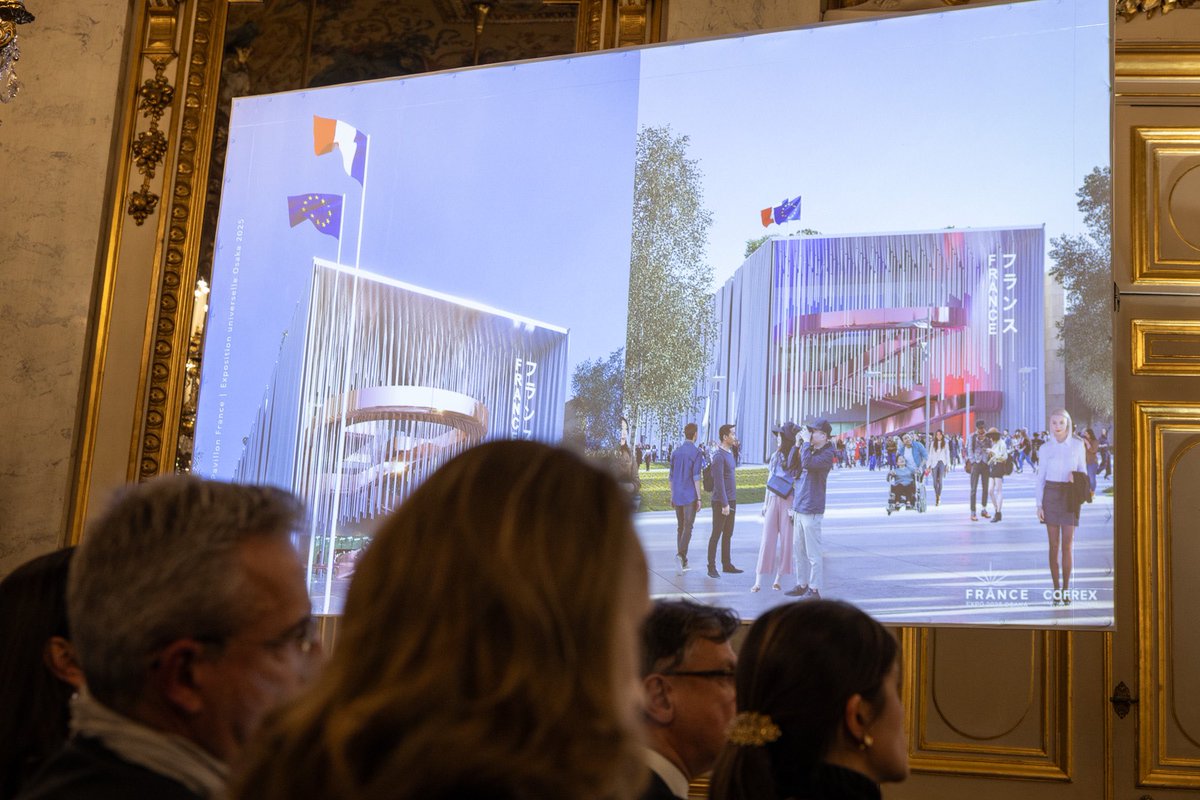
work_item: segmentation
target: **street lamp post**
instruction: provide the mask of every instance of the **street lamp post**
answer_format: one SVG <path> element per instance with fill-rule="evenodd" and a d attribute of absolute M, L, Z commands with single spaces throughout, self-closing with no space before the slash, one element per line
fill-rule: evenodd
<path fill-rule="evenodd" d="M 1018 424 L 1013 427 L 1023 427 L 1028 424 L 1028 419 L 1030 416 L 1027 401 L 1027 392 L 1029 375 L 1037 370 L 1033 367 L 1026 366 L 1020 368 L 1018 372 L 1020 376 L 1021 400 Z"/>
<path fill-rule="evenodd" d="M 927 340 L 922 342 L 922 354 L 925 370 L 925 439 L 926 447 L 928 447 L 930 442 L 930 406 L 931 384 L 931 369 L 929 349 L 929 343 Z"/>
<path fill-rule="evenodd" d="M 930 343 L 930 336 L 932 332 L 932 318 L 930 313 L 925 319 L 913 322 L 912 325 L 922 331 L 922 338 L 920 343 L 924 372 L 925 406 L 925 441 L 927 448 L 930 442 L 930 406 L 931 384 Z"/>
<path fill-rule="evenodd" d="M 871 411 L 871 402 L 873 395 L 873 379 L 883 374 L 878 370 L 867 370 L 863 372 L 868 378 L 867 392 L 865 436 L 869 447 L 870 437 Z"/>
<path fill-rule="evenodd" d="M 706 414 L 706 441 L 712 441 L 712 417 L 715 413 L 715 400 L 718 390 L 718 382 L 725 380 L 725 375 L 713 375 L 710 380 L 711 384 L 710 393 L 710 400 L 709 407 Z"/>

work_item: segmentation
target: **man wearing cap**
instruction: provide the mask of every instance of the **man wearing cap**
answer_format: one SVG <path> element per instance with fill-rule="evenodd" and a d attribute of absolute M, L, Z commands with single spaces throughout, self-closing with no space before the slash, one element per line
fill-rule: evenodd
<path fill-rule="evenodd" d="M 683 429 L 685 441 L 672 451 L 669 461 L 669 481 L 671 492 L 671 500 L 677 519 L 677 558 L 678 574 L 682 574 L 688 565 L 687 558 L 695 517 L 701 505 L 701 482 L 704 458 L 695 443 L 698 431 L 696 423 L 688 422 Z"/>
<path fill-rule="evenodd" d="M 834 448 L 828 444 L 833 429 L 827 420 L 820 419 L 807 426 L 801 434 L 807 441 L 794 451 L 795 455 L 792 462 L 793 474 L 797 475 L 792 507 L 793 529 L 793 550 L 796 567 L 796 586 L 785 594 L 792 596 L 818 599 L 823 585 L 823 553 L 821 539 L 821 526 L 826 503 L 827 478 L 835 460 Z"/>
<path fill-rule="evenodd" d="M 976 420 L 975 432 L 971 439 L 968 457 L 968 462 L 970 466 L 970 518 L 973 522 L 978 520 L 976 513 L 976 494 L 977 488 L 982 482 L 981 503 L 982 509 L 981 513 L 984 518 L 990 517 L 987 508 L 989 480 L 989 453 L 992 443 L 986 432 L 987 428 L 986 423 L 982 420 Z"/>

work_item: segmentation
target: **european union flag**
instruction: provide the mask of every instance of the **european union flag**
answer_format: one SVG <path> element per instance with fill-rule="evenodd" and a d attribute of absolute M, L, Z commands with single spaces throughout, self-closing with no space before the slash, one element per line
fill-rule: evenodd
<path fill-rule="evenodd" d="M 343 204 L 343 196 L 330 194 L 307 194 L 288 197 L 289 220 L 291 227 L 295 227 L 307 219 L 315 226 L 318 231 L 335 238 L 340 238 Z"/>
<path fill-rule="evenodd" d="M 801 215 L 801 196 L 790 200 L 785 199 L 779 206 L 774 207 L 774 221 L 778 224 L 788 221 L 799 220 Z"/>

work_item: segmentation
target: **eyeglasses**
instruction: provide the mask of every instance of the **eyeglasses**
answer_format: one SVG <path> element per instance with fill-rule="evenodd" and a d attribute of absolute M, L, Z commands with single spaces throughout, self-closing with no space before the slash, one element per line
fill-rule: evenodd
<path fill-rule="evenodd" d="M 736 672 L 732 669 L 724 669 L 720 670 L 713 670 L 671 671 L 660 673 L 665 676 L 674 676 L 695 677 L 719 680 L 731 681 L 736 677 Z"/>
<path fill-rule="evenodd" d="M 277 652 L 285 650 L 290 647 L 305 655 L 309 654 L 316 646 L 318 641 L 318 635 L 312 617 L 306 617 L 278 636 L 273 639 L 260 643 L 262 647 Z"/>
<path fill-rule="evenodd" d="M 249 642 L 252 646 L 259 647 L 277 655 L 293 650 L 303 655 L 309 655 L 319 644 L 319 635 L 312 617 L 305 617 L 277 636 L 266 640 Z M 236 636 L 219 637 L 215 636 L 196 636 L 197 641 L 222 647 L 229 641 L 242 637 Z"/>

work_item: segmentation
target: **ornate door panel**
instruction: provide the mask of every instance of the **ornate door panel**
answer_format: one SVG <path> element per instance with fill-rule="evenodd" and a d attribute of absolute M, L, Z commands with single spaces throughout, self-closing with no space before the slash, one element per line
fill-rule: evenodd
<path fill-rule="evenodd" d="M 1115 530 L 1129 532 L 1117 537 L 1118 630 L 1114 635 L 1109 686 L 1113 709 L 1113 744 L 1116 797 L 1191 798 L 1200 787 L 1200 641 L 1194 621 L 1200 617 L 1200 596 L 1195 587 L 1195 574 L 1200 565 L 1200 542 L 1195 533 L 1200 511 L 1200 337 L 1200 297 L 1124 295 L 1117 318 L 1118 337 L 1126 344 L 1115 360 L 1118 374 L 1130 376 L 1118 388 L 1115 429 L 1130 431 L 1126 440 L 1116 442 L 1118 476 L 1134 488 L 1130 502 L 1119 504 Z M 1117 697 L 1128 695 L 1127 705 Z"/>
<path fill-rule="evenodd" d="M 1085 707 L 1078 698 L 1100 694 L 1104 676 L 1102 668 L 1106 634 L 1050 631 L 947 629 L 905 629 L 904 634 L 906 705 L 909 715 L 913 774 L 906 783 L 887 787 L 887 798 L 969 797 L 978 798 L 1010 798 L 1017 791 L 1028 800 L 1047 798 L 1101 798 L 1104 794 L 1106 768 L 1102 750 L 1104 711 L 1097 702 Z"/>
<path fill-rule="evenodd" d="M 1119 493 L 1115 509 L 1118 626 L 1106 666 L 1112 735 L 1113 797 L 1161 800 L 1194 796 L 1200 785 L 1200 639 L 1194 622 L 1200 617 L 1200 597 L 1193 577 L 1200 566 L 1200 542 L 1195 533 L 1200 511 L 1200 261 L 1200 47 L 1193 37 L 1187 44 L 1166 41 L 1126 42 L 1117 48 L 1114 142 L 1114 278 L 1121 292 L 1114 330 L 1115 420 L 1117 481 L 1129 489 Z M 1143 34 L 1200 34 L 1200 16 L 1190 9 L 1183 19 L 1142 25 Z"/>

